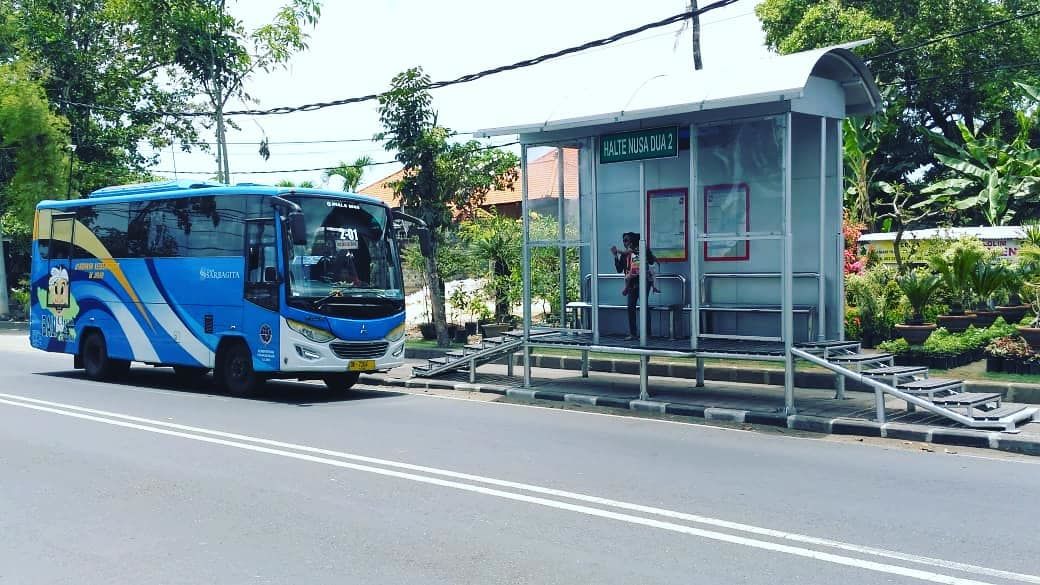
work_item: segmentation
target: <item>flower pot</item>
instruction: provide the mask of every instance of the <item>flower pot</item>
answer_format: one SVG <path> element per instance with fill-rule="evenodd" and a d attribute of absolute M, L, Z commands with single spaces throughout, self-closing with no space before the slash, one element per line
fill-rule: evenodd
<path fill-rule="evenodd" d="M 986 328 L 993 324 L 993 323 L 999 315 L 999 313 L 995 311 L 989 311 L 977 310 L 975 313 L 975 318 L 974 325 L 978 328 Z"/>
<path fill-rule="evenodd" d="M 478 326 L 477 322 L 470 321 L 472 322 L 466 322 L 464 325 L 467 335 L 476 335 Z"/>
<path fill-rule="evenodd" d="M 1021 321 L 1024 316 L 1030 311 L 1030 305 L 1010 305 L 1008 306 L 998 306 L 995 308 L 997 313 L 1001 315 L 1008 324 L 1015 324 Z"/>
<path fill-rule="evenodd" d="M 1019 334 L 1034 352 L 1040 351 L 1040 328 L 1027 327 L 1023 326 L 1018 326 L 1017 329 Z"/>
<path fill-rule="evenodd" d="M 1001 357 L 992 357 L 986 357 L 986 372 L 1004 372 L 1004 366 L 1005 358 Z"/>
<path fill-rule="evenodd" d="M 419 325 L 420 332 L 424 340 L 433 340 L 437 337 L 435 325 L 432 323 L 423 323 Z"/>
<path fill-rule="evenodd" d="M 896 333 L 899 335 L 911 345 L 921 345 L 937 327 L 935 324 L 922 324 L 918 325 L 904 324 L 895 324 Z"/>
<path fill-rule="evenodd" d="M 482 326 L 482 336 L 485 338 L 491 338 L 501 336 L 504 332 L 508 331 L 513 327 L 507 323 L 494 323 L 492 324 L 486 324 Z"/>
<path fill-rule="evenodd" d="M 946 328 L 950 333 L 957 333 L 966 331 L 968 327 L 974 323 L 975 319 L 975 315 L 970 313 L 959 315 L 938 315 L 937 320 L 938 326 Z"/>

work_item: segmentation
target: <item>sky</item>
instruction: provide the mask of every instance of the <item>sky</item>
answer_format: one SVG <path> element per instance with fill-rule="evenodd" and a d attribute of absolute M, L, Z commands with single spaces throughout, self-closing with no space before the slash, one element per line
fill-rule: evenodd
<path fill-rule="evenodd" d="M 255 75 L 246 82 L 246 92 L 257 101 L 247 104 L 232 102 L 228 109 L 292 106 L 384 91 L 395 73 L 421 65 L 434 81 L 449 79 L 601 38 L 682 12 L 687 0 L 529 0 L 513 3 L 490 0 L 371 0 L 367 3 L 325 0 L 320 21 L 310 33 L 309 50 L 295 54 L 284 69 Z M 586 86 L 606 78 L 624 94 L 660 74 L 693 69 L 690 34 L 678 24 L 641 33 L 612 45 L 526 68 L 431 92 L 439 124 L 460 132 L 545 120 L 562 111 L 580 111 L 583 103 L 595 103 Z M 368 154 L 375 162 L 392 161 L 393 155 L 376 142 L 277 144 L 281 142 L 368 139 L 381 130 L 376 101 L 284 115 L 233 118 L 239 129 L 228 130 L 232 182 L 274 183 L 281 180 L 324 182 L 323 171 L 256 173 L 333 166 Z M 731 68 L 738 73 L 740 62 L 768 57 L 763 34 L 752 9 L 762 0 L 743 0 L 701 16 L 704 69 Z M 196 179 L 214 178 L 216 164 L 211 154 L 165 149 L 153 171 L 157 176 Z M 231 12 L 251 30 L 270 21 L 284 0 L 241 0 L 229 4 Z M 400 169 L 396 163 L 367 167 L 361 185 L 366 185 Z M 265 136 L 271 143 L 269 161 L 258 156 L 259 143 Z M 511 142 L 514 138 L 506 136 L 482 141 L 491 144 Z"/>

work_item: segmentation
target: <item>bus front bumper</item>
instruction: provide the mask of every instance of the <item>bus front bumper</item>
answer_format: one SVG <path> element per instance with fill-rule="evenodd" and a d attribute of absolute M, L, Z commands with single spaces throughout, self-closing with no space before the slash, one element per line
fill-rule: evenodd
<path fill-rule="evenodd" d="M 280 335 L 281 372 L 288 374 L 296 372 L 307 374 L 334 373 L 348 371 L 371 372 L 383 372 L 404 365 L 405 341 L 404 337 L 392 342 L 385 339 L 365 341 L 335 339 L 325 343 L 314 342 L 293 330 L 281 319 Z"/>

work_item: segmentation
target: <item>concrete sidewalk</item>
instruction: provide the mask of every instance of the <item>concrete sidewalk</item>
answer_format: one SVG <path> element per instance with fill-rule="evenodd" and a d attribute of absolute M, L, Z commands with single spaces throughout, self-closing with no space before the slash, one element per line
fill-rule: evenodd
<path fill-rule="evenodd" d="M 363 382 L 390 386 L 487 392 L 519 399 L 560 401 L 593 406 L 603 406 L 652 413 L 685 416 L 708 420 L 772 425 L 813 432 L 890 438 L 948 445 L 989 448 L 1040 456 L 1040 421 L 1023 425 L 1017 433 L 967 429 L 937 415 L 920 411 L 907 413 L 905 403 L 890 398 L 886 402 L 886 424 L 875 423 L 874 393 L 849 391 L 845 400 L 835 400 L 833 390 L 798 388 L 795 392 L 796 415 L 783 414 L 784 395 L 782 386 L 707 381 L 704 388 L 695 388 L 691 379 L 653 377 L 650 381 L 650 400 L 639 401 L 639 378 L 633 375 L 591 372 L 587 379 L 570 370 L 533 367 L 531 388 L 522 388 L 522 367 L 514 368 L 515 377 L 507 377 L 505 364 L 487 364 L 478 369 L 476 383 L 468 383 L 468 374 L 458 373 L 431 379 L 411 377 L 411 366 L 407 365 L 383 375 L 362 376 Z"/>

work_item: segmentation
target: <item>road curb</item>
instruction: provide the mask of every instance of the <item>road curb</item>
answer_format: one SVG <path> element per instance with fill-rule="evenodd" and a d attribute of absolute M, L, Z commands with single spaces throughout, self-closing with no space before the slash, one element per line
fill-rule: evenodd
<path fill-rule="evenodd" d="M 643 400 L 615 396 L 593 395 L 534 390 L 459 382 L 414 378 L 404 379 L 375 374 L 366 374 L 361 377 L 362 383 L 392 387 L 451 390 L 494 394 L 522 400 L 545 400 L 590 406 L 610 407 L 646 413 L 670 415 L 706 420 L 773 426 L 816 433 L 884 438 L 954 446 L 986 448 L 1040 457 L 1040 436 L 1034 437 L 995 432 L 890 422 L 884 424 L 869 420 L 840 417 L 834 418 L 795 414 L 787 415 L 774 411 L 757 411 Z"/>

